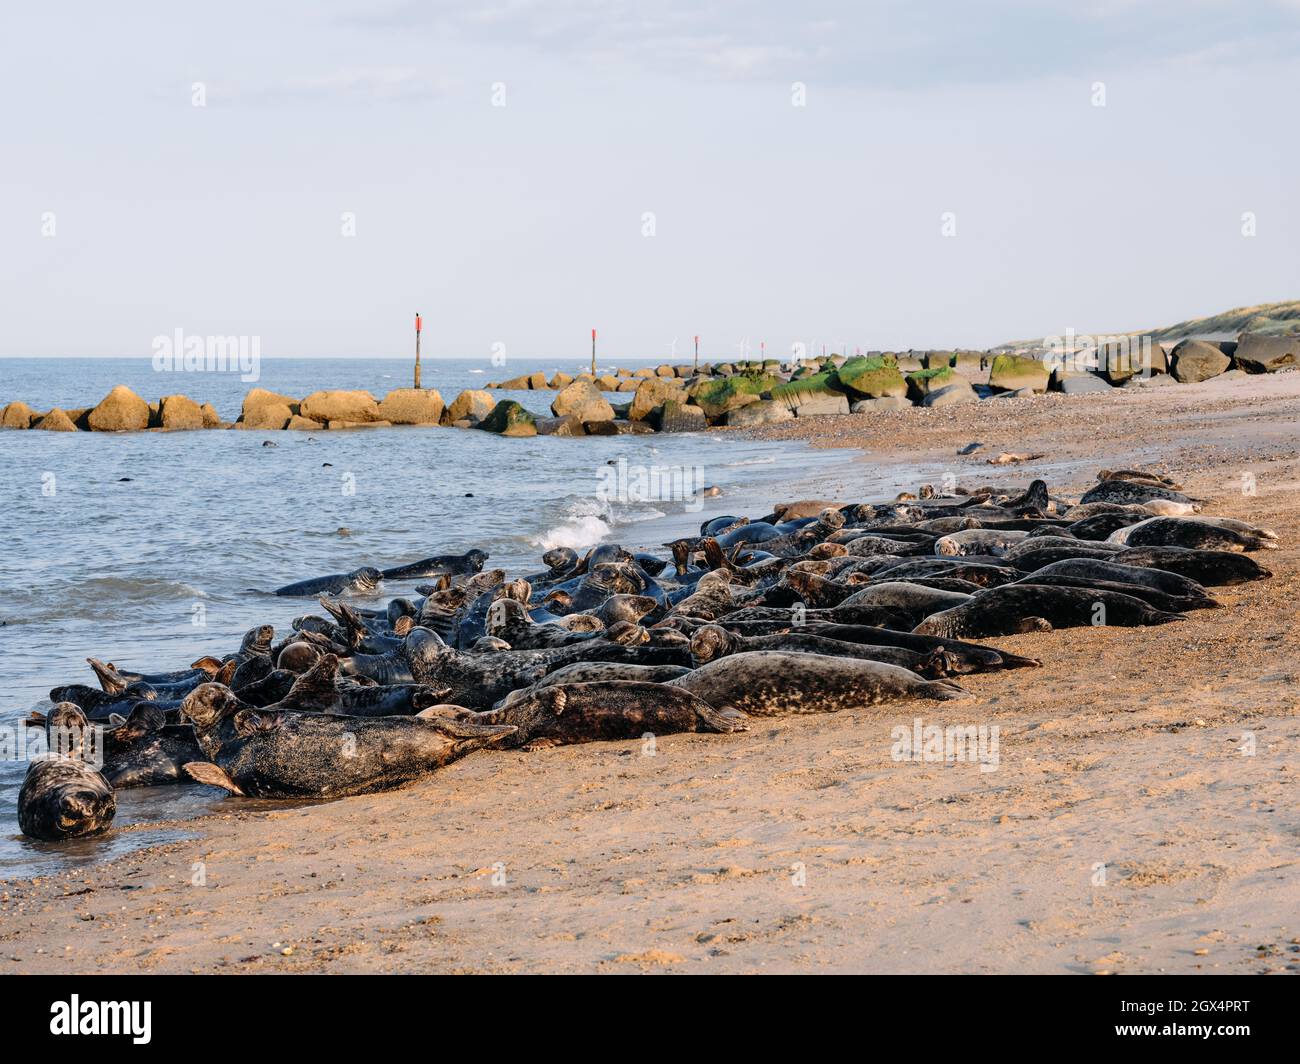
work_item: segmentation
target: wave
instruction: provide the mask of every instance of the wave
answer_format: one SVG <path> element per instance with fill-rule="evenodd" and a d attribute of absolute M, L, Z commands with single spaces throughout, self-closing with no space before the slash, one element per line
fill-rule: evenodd
<path fill-rule="evenodd" d="M 774 456 L 758 457 L 738 460 L 733 462 L 724 463 L 724 468 L 730 468 L 759 465 L 775 464 L 778 459 Z"/>

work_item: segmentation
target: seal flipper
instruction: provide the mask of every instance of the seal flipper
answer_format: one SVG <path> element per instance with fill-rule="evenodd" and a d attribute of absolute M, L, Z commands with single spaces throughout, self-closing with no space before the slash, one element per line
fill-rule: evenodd
<path fill-rule="evenodd" d="M 749 716 L 733 706 L 727 706 L 720 710 L 707 705 L 701 705 L 696 711 L 700 722 L 708 727 L 701 729 L 719 733 L 735 733 L 749 730 Z"/>
<path fill-rule="evenodd" d="M 225 771 L 219 766 L 211 762 L 188 762 L 183 765 L 183 769 L 190 778 L 197 782 L 226 790 L 232 794 L 244 797 L 244 793 Z"/>
<path fill-rule="evenodd" d="M 337 698 L 336 678 L 338 667 L 338 657 L 327 652 L 314 665 L 295 679 L 288 693 L 278 703 L 278 707 L 323 711 L 333 706 Z"/>
<path fill-rule="evenodd" d="M 949 681 L 935 680 L 926 682 L 918 692 L 921 696 L 937 700 L 952 700 L 969 701 L 975 698 L 974 694 Z"/>

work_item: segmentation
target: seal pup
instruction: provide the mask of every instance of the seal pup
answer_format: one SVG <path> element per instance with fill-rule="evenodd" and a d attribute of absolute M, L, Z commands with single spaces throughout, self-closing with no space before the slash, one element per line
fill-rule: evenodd
<path fill-rule="evenodd" d="M 913 629 L 914 633 L 946 637 L 988 637 L 1093 625 L 1134 627 L 1169 623 L 1186 619 L 1182 615 L 1158 610 L 1131 596 L 1097 589 L 1028 584 L 1010 584 L 981 591 L 966 604 L 929 616 Z"/>
<path fill-rule="evenodd" d="M 480 572 L 490 554 L 478 549 L 472 549 L 461 555 L 440 555 L 382 570 L 382 578 L 386 580 L 404 580 L 449 575 L 472 575 Z"/>
<path fill-rule="evenodd" d="M 862 708 L 900 699 L 921 698 L 940 700 L 970 699 L 971 695 L 950 681 L 923 679 L 907 669 L 878 662 L 812 654 L 759 651 L 726 656 L 697 668 L 687 675 L 668 683 L 696 694 L 718 710 L 735 710 L 749 715 L 768 716 L 790 713 L 834 712 Z"/>
<path fill-rule="evenodd" d="M 448 720 L 433 716 L 363 718 L 241 710 L 234 715 L 235 736 L 221 747 L 214 761 L 187 762 L 183 770 L 195 781 L 224 789 L 233 794 L 267 798 L 332 798 L 388 790 L 404 785 L 475 750 L 497 743 L 515 732 L 514 727 Z"/>
<path fill-rule="evenodd" d="M 369 566 L 363 566 L 348 573 L 334 574 L 313 578 L 286 585 L 275 590 L 273 594 L 283 597 L 316 597 L 322 594 L 339 595 L 348 592 L 365 594 L 374 591 L 382 581 L 383 575 L 379 569 Z"/>
<path fill-rule="evenodd" d="M 116 811 L 114 790 L 106 778 L 86 760 L 90 726 L 82 709 L 70 703 L 58 703 L 46 719 L 50 751 L 33 760 L 20 787 L 17 802 L 17 816 L 20 829 L 27 836 L 41 840 L 54 841 L 100 833 L 110 826 Z"/>
<path fill-rule="evenodd" d="M 471 716 L 474 723 L 511 725 L 517 730 L 500 744 L 504 747 L 534 749 L 546 746 L 640 738 L 648 733 L 658 735 L 684 732 L 735 732 L 747 730 L 746 720 L 738 714 L 720 712 L 694 694 L 662 684 L 631 681 L 598 681 L 548 685 L 496 709 Z"/>

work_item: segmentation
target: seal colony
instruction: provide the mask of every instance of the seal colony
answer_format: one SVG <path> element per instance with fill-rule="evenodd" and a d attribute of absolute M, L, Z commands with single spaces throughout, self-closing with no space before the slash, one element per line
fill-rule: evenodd
<path fill-rule="evenodd" d="M 979 640 L 1075 626 L 1142 626 L 1178 622 L 1191 610 L 1218 607 L 1210 589 L 1271 576 L 1251 555 L 1277 547 L 1275 531 L 1202 513 L 1202 504 L 1161 474 L 1106 470 L 1080 499 L 1064 498 L 1038 479 L 1026 487 L 922 488 L 883 503 L 789 504 L 757 518 L 718 516 L 655 555 L 604 543 L 581 556 L 568 548 L 548 551 L 538 571 L 511 580 L 479 550 L 311 578 L 276 593 L 316 595 L 324 613 L 301 616 L 281 638 L 269 624 L 250 628 L 233 654 L 202 657 L 187 668 L 138 672 L 90 657 L 98 687 L 72 683 L 51 689 L 52 710 L 28 718 L 51 752 L 33 760 L 19 797 L 18 826 L 31 837 L 62 840 L 110 828 L 118 789 L 191 780 L 235 794 L 277 799 L 332 798 L 398 788 L 476 750 L 524 749 L 686 732 L 725 734 L 745 730 L 751 717 L 852 710 L 916 699 L 944 701 L 972 698 L 959 684 L 961 675 L 1041 665 Z M 374 596 L 386 575 L 431 581 L 380 606 Z"/>

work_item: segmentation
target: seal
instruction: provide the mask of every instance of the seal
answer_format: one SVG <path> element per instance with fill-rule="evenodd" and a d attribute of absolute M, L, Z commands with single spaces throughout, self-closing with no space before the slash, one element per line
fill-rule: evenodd
<path fill-rule="evenodd" d="M 114 790 L 170 784 L 186 780 L 182 767 L 187 762 L 203 758 L 204 753 L 193 727 L 190 723 L 168 724 L 166 715 L 153 703 L 141 703 L 135 707 L 127 719 L 114 718 L 114 726 L 103 733 L 103 765 L 100 771 Z"/>
<path fill-rule="evenodd" d="M 527 688 L 512 691 L 494 708 L 499 708 L 546 687 L 558 684 L 581 684 L 611 681 L 635 681 L 658 684 L 688 674 L 691 670 L 689 666 L 667 665 L 642 665 L 612 662 L 579 662 L 558 668 Z"/>
<path fill-rule="evenodd" d="M 749 715 L 770 716 L 791 713 L 819 713 L 858 709 L 894 700 L 916 698 L 940 700 L 968 699 L 973 697 L 957 685 L 947 680 L 925 680 L 906 669 L 878 662 L 812 654 L 759 651 L 731 655 L 703 665 L 686 676 L 670 681 L 668 685 L 690 691 L 720 711 L 735 710 Z"/>
<path fill-rule="evenodd" d="M 1147 587 L 1175 596 L 1191 599 L 1203 598 L 1212 600 L 1205 586 L 1194 580 L 1168 571 L 1094 559 L 1065 559 L 1044 567 L 1024 578 L 1024 582 L 1036 582 L 1034 578 L 1051 576 L 1070 577 L 1087 580 L 1103 580 Z"/>
<path fill-rule="evenodd" d="M 775 651 L 793 653 L 809 653 L 874 661 L 902 667 L 929 679 L 970 671 L 956 655 L 949 654 L 939 647 L 926 654 L 904 648 L 841 641 L 823 636 L 797 631 L 774 635 L 750 637 L 738 636 L 717 625 L 707 625 L 693 632 L 689 643 L 692 660 L 697 667 L 725 656 L 754 651 Z"/>
<path fill-rule="evenodd" d="M 1264 529 L 1257 529 L 1240 522 L 1230 523 L 1186 517 L 1152 517 L 1111 533 L 1108 541 L 1113 544 L 1135 547 L 1182 547 L 1187 549 L 1244 552 L 1278 548 L 1276 534 Z"/>
<path fill-rule="evenodd" d="M 116 811 L 115 793 L 108 780 L 86 760 L 90 725 L 80 708 L 70 703 L 58 703 L 46 719 L 50 752 L 32 761 L 20 789 L 17 802 L 17 814 L 20 830 L 27 836 L 41 840 L 54 841 L 100 833 L 110 826 Z"/>
<path fill-rule="evenodd" d="M 1041 667 L 1041 661 L 979 644 L 865 625 L 812 622 L 805 628 L 809 633 L 836 640 L 878 646 L 890 646 L 908 649 L 926 656 L 939 649 L 959 663 L 958 673 L 983 672 L 1007 668 Z"/>
<path fill-rule="evenodd" d="M 511 725 L 487 725 L 422 716 L 364 718 L 292 713 L 272 713 L 244 709 L 233 714 L 235 736 L 221 746 L 214 761 L 188 762 L 183 768 L 191 779 L 241 795 L 266 798 L 332 798 L 388 790 L 404 785 L 475 750 L 497 743 L 516 731 Z"/>
<path fill-rule="evenodd" d="M 1013 547 L 1026 538 L 1028 533 L 1022 531 L 981 528 L 968 529 L 940 537 L 934 542 L 934 554 L 942 556 L 983 555 L 1001 556 L 1006 554 Z"/>
<path fill-rule="evenodd" d="M 425 709 L 443 702 L 450 690 L 415 683 L 390 685 L 360 686 L 351 685 L 341 686 L 337 683 L 338 660 L 334 655 L 326 654 L 307 671 L 297 678 L 288 692 L 275 704 L 266 706 L 268 710 L 294 710 L 367 717 L 416 715 Z"/>
<path fill-rule="evenodd" d="M 537 690 L 502 707 L 472 716 L 476 723 L 513 726 L 515 733 L 502 741 L 501 746 L 535 749 L 547 746 L 640 738 L 648 734 L 658 735 L 685 732 L 709 732 L 728 733 L 746 730 L 747 724 L 741 715 L 716 711 L 708 702 L 685 690 L 658 683 L 627 681 L 599 681 L 550 685 Z"/>
<path fill-rule="evenodd" d="M 981 591 L 965 604 L 927 617 L 912 630 L 916 633 L 945 637 L 988 637 L 1093 625 L 1134 627 L 1168 623 L 1186 619 L 1180 614 L 1158 610 L 1131 596 L 1097 589 L 1030 584 L 1010 584 Z"/>
<path fill-rule="evenodd" d="M 326 575 L 301 581 L 278 588 L 272 593 L 282 597 L 316 597 L 322 594 L 337 595 L 349 592 L 365 594 L 374 591 L 383 579 L 383 574 L 377 568 L 365 566 L 347 573 Z"/>
<path fill-rule="evenodd" d="M 405 580 L 448 575 L 472 575 L 480 572 L 490 554 L 478 549 L 473 549 L 461 555 L 440 555 L 382 570 L 381 574 L 384 580 Z"/>
<path fill-rule="evenodd" d="M 1244 554 L 1234 552 L 1199 550 L 1169 546 L 1125 549 L 1107 559 L 1117 564 L 1158 569 L 1184 576 L 1207 587 L 1234 585 L 1273 576 L 1272 572 Z"/>
<path fill-rule="evenodd" d="M 1149 481 L 1127 480 L 1113 477 L 1103 480 L 1089 490 L 1080 498 L 1080 506 L 1095 502 L 1105 502 L 1148 505 L 1158 504 L 1163 512 L 1172 516 L 1195 513 L 1200 509 L 1201 502 L 1163 485 Z"/>

